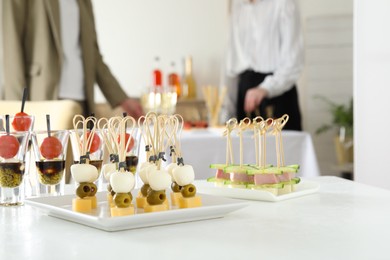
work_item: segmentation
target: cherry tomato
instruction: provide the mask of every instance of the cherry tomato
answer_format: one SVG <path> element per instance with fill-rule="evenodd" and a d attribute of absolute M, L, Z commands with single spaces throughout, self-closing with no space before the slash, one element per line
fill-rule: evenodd
<path fill-rule="evenodd" d="M 207 121 L 195 121 L 194 123 L 194 127 L 199 128 L 207 128 L 208 126 L 208 125 Z"/>
<path fill-rule="evenodd" d="M 5 135 L 0 137 L 0 156 L 6 159 L 12 158 L 18 153 L 19 149 L 19 143 L 16 137 L 11 135 Z"/>
<path fill-rule="evenodd" d="M 184 129 L 188 129 L 187 130 L 192 128 L 192 126 L 191 122 L 185 121 L 183 127 Z"/>
<path fill-rule="evenodd" d="M 28 117 L 29 115 L 23 112 L 18 112 L 14 117 L 14 119 L 12 123 L 13 128 L 17 131 L 28 131 L 30 128 L 32 121 L 31 123 L 31 118 Z"/>
<path fill-rule="evenodd" d="M 49 136 L 51 137 L 46 137 L 43 141 L 40 147 L 40 151 L 42 156 L 47 159 L 52 159 L 57 157 L 61 154 L 62 150 L 62 145 L 59 139 L 53 136 Z"/>
<path fill-rule="evenodd" d="M 127 152 L 131 151 L 134 146 L 134 142 L 135 143 L 133 136 L 132 138 L 131 135 L 127 133 L 125 135 L 125 145 L 127 145 L 127 143 L 130 142 L 129 144 L 127 150 Z M 118 137 L 118 143 L 120 143 L 120 134 Z M 130 138 L 132 139 L 129 141 L 129 137 Z"/>
<path fill-rule="evenodd" d="M 97 151 L 100 147 L 101 141 L 99 136 L 96 132 L 93 137 L 92 143 L 90 148 L 89 151 L 91 154 Z M 87 137 L 86 135 L 87 141 L 89 137 L 91 133 L 92 132 L 87 132 Z"/>

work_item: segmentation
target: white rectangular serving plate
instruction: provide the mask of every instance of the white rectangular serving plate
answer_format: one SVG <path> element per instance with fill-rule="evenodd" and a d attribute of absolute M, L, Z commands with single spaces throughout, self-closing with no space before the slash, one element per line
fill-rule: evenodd
<path fill-rule="evenodd" d="M 166 211 L 147 213 L 143 213 L 142 209 L 138 210 L 134 215 L 115 217 L 110 217 L 110 210 L 107 201 L 107 192 L 100 192 L 96 194 L 98 201 L 98 208 L 87 214 L 76 212 L 72 210 L 72 199 L 76 197 L 73 195 L 30 198 L 25 200 L 26 204 L 36 207 L 42 210 L 50 216 L 70 221 L 106 231 L 116 231 L 140 228 L 164 225 L 202 220 L 218 218 L 224 217 L 225 215 L 248 205 L 247 203 L 237 200 L 210 195 L 198 194 L 202 199 L 202 206 L 195 208 L 188 208 L 182 209 L 174 208 Z M 132 193 L 137 195 L 137 190 Z"/>
<path fill-rule="evenodd" d="M 320 186 L 317 182 L 301 179 L 300 183 L 296 184 L 296 190 L 290 193 L 282 195 L 277 196 L 270 192 L 261 190 L 255 190 L 240 188 L 218 187 L 212 182 L 202 181 L 197 181 L 196 184 L 197 190 L 202 193 L 238 199 L 253 200 L 275 202 L 296 198 L 307 195 L 317 192 Z"/>

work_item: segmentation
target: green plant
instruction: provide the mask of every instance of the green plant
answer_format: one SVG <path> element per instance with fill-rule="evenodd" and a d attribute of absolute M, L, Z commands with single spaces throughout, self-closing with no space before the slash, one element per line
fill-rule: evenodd
<path fill-rule="evenodd" d="M 325 124 L 320 127 L 316 130 L 316 134 L 320 134 L 329 130 L 335 127 L 339 128 L 344 126 L 346 133 L 347 136 L 353 136 L 353 100 L 351 99 L 348 105 L 341 104 L 337 104 L 333 102 L 327 98 L 322 96 L 318 96 L 315 98 L 318 98 L 322 100 L 328 104 L 329 106 L 329 110 L 331 113 L 333 118 L 332 119 L 332 123 L 330 124 Z"/>

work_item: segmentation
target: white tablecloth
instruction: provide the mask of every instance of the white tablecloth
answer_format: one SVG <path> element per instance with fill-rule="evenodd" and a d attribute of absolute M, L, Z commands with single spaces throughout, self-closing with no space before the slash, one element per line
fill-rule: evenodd
<path fill-rule="evenodd" d="M 1 244 L 0 259 L 27 259 L 31 260 L 62 259 L 146 259 L 161 260 L 184 259 L 295 259 L 303 260 L 355 259 L 389 259 L 390 223 L 390 191 L 334 177 L 319 177 L 311 179 L 320 183 L 320 190 L 315 194 L 275 203 L 270 202 L 248 201 L 249 206 L 229 214 L 224 218 L 116 232 L 106 232 L 71 222 L 48 216 L 30 205 L 12 208 L 0 207 L 0 238 Z"/>
<path fill-rule="evenodd" d="M 222 136 L 222 129 L 204 129 L 200 130 L 195 130 L 183 131 L 181 137 L 182 153 L 185 164 L 189 164 L 193 166 L 196 174 L 196 179 L 205 179 L 214 175 L 215 170 L 209 168 L 210 164 L 222 163 L 226 163 L 226 138 Z M 320 175 L 318 164 L 310 134 L 305 132 L 291 131 L 283 131 L 282 135 L 285 157 L 285 164 L 300 164 L 299 176 L 304 177 L 314 177 Z M 255 163 L 255 148 L 253 136 L 252 132 L 245 132 L 243 137 L 244 143 L 243 163 L 249 164 Z M 275 136 L 267 136 L 267 164 L 277 165 L 276 157 Z M 236 134 L 232 134 L 232 139 L 234 154 L 234 163 L 239 163 L 239 138 Z M 145 161 L 144 144 L 141 143 L 140 152 L 140 162 Z"/>

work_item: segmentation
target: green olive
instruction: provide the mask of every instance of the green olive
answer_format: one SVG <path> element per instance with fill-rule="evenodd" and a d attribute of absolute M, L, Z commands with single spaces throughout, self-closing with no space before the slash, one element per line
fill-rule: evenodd
<path fill-rule="evenodd" d="M 181 190 L 181 192 L 182 196 L 187 198 L 190 197 L 194 197 L 196 193 L 196 188 L 193 184 L 189 184 L 184 186 L 183 186 Z"/>
<path fill-rule="evenodd" d="M 171 188 L 173 192 L 180 192 L 182 188 L 183 187 L 179 185 L 175 182 L 174 181 L 171 185 Z"/>
<path fill-rule="evenodd" d="M 97 192 L 97 187 L 94 183 L 90 183 L 90 192 L 88 196 L 94 196 Z"/>
<path fill-rule="evenodd" d="M 131 202 L 131 197 L 126 193 L 118 193 L 114 195 L 113 199 L 116 206 L 120 208 L 126 208 L 130 206 Z"/>
<path fill-rule="evenodd" d="M 77 189 L 76 188 L 76 193 L 78 197 L 83 198 L 89 196 L 89 195 L 91 191 L 90 183 L 80 183 Z"/>
<path fill-rule="evenodd" d="M 151 205 L 158 205 L 162 204 L 165 200 L 166 199 L 166 195 L 164 190 L 158 191 L 150 190 L 147 197 L 147 202 Z"/>
<path fill-rule="evenodd" d="M 150 190 L 150 185 L 148 184 L 144 184 L 141 188 L 141 192 L 144 197 L 146 197 L 148 194 L 149 188 Z"/>

